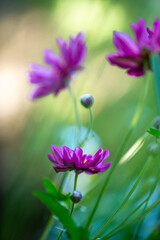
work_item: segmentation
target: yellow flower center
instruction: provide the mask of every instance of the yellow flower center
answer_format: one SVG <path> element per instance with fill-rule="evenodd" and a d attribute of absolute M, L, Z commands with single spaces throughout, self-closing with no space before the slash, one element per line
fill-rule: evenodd
<path fill-rule="evenodd" d="M 81 165 L 83 163 L 83 164 L 87 162 L 87 160 L 85 158 L 84 162 L 81 161 Z"/>

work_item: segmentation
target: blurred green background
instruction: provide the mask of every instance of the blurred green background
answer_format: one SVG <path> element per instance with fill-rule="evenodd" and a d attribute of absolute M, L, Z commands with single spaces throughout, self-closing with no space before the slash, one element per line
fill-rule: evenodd
<path fill-rule="evenodd" d="M 152 26 L 154 19 L 160 15 L 160 0 L 120 0 L 64 0 L 60 1 L 48 0 L 20 0 L 0 0 L 0 143 L 1 153 L 0 172 L 1 196 L 1 240 L 18 240 L 39 239 L 50 215 L 49 211 L 32 194 L 33 190 L 43 190 L 42 181 L 43 177 L 46 176 L 58 182 L 51 165 L 47 158 L 47 154 L 50 150 L 51 144 L 61 145 L 63 142 L 58 131 L 62 125 L 74 125 L 74 115 L 68 92 L 63 90 L 56 98 L 51 95 L 33 102 L 27 98 L 31 88 L 30 84 L 26 81 L 29 62 L 43 63 L 43 49 L 50 48 L 57 52 L 56 38 L 60 36 L 67 40 L 70 35 L 74 35 L 81 31 L 87 36 L 88 57 L 85 70 L 73 78 L 72 87 L 77 99 L 82 121 L 86 126 L 90 114 L 79 104 L 79 99 L 82 94 L 89 93 L 95 97 L 95 103 L 93 107 L 94 119 L 93 130 L 101 137 L 102 147 L 111 151 L 109 161 L 113 160 L 126 133 L 135 110 L 143 82 L 142 78 L 131 78 L 121 69 L 110 66 L 104 56 L 114 50 L 112 43 L 112 35 L 114 30 L 123 31 L 131 34 L 130 23 L 135 22 L 140 18 L 146 19 L 148 26 Z M 119 165 L 107 189 L 100 208 L 95 217 L 95 231 L 107 216 L 111 214 L 122 201 L 129 188 L 133 183 L 138 173 L 144 164 L 148 154 L 147 145 L 131 160 Z M 140 120 L 130 140 L 127 145 L 126 150 L 151 126 L 153 119 L 156 115 L 156 105 L 154 93 L 152 76 L 150 73 L 150 87 Z M 81 203 L 86 206 L 83 212 L 77 211 L 76 220 L 83 223 L 85 217 L 90 211 L 107 172 L 99 176 L 86 176 L 82 174 L 79 181 L 79 188 L 84 194 L 95 185 L 100 177 L 101 181 L 93 193 Z M 129 203 L 113 224 L 117 222 L 133 209 L 137 202 L 143 199 L 154 179 L 156 169 L 154 160 L 151 166 L 138 190 L 137 195 L 132 197 Z M 153 220 L 151 225 L 146 219 L 139 239 L 144 239 L 149 236 L 154 229 L 159 219 L 157 208 L 149 218 Z M 130 239 L 136 225 L 134 225 L 114 239 Z M 47 239 L 54 239 L 57 233 L 53 230 Z M 68 180 L 66 190 L 72 191 L 72 183 Z M 160 197 L 156 191 L 153 201 Z"/>

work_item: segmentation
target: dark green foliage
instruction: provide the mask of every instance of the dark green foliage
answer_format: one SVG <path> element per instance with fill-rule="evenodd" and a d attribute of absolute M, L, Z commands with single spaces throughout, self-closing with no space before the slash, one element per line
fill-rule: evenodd
<path fill-rule="evenodd" d="M 88 16 L 85 20 L 87 27 L 87 32 L 80 23 L 81 13 L 75 19 L 68 29 L 65 24 L 74 11 L 74 1 L 63 1 L 42 0 L 38 1 L 2 0 L 0 4 L 1 18 L 1 41 L 2 63 L 5 53 L 9 52 L 10 57 L 6 56 L 7 61 L 6 72 L 12 72 L 12 66 L 18 73 L 23 68 L 26 73 L 28 69 L 28 63 L 37 60 L 41 63 L 43 48 L 51 48 L 56 51 L 56 46 L 52 46 L 58 36 L 67 37 L 81 30 L 86 32 L 89 49 L 89 60 L 86 65 L 87 75 L 81 74 L 80 78 L 75 80 L 73 85 L 78 100 L 80 95 L 89 90 L 94 93 L 96 88 L 99 96 L 95 94 L 95 103 L 93 107 L 94 119 L 93 128 L 101 138 L 103 146 L 110 150 L 110 161 L 113 161 L 123 138 L 126 133 L 134 112 L 142 85 L 142 78 L 130 78 L 120 69 L 110 66 L 105 59 L 105 55 L 113 50 L 112 35 L 113 30 L 125 31 L 130 34 L 129 24 L 136 21 L 140 18 L 145 18 L 148 26 L 152 28 L 152 22 L 159 14 L 160 4 L 159 0 L 136 0 L 82 1 L 82 7 L 78 9 L 82 13 L 86 11 L 85 3 L 90 7 Z M 41 189 L 41 179 L 46 176 L 58 182 L 60 174 L 56 176 L 47 157 L 51 144 L 65 145 L 60 138 L 58 129 L 64 124 L 73 125 L 74 121 L 68 94 L 64 92 L 57 98 L 50 97 L 42 99 L 34 103 L 29 103 L 29 111 L 25 112 L 25 108 L 28 90 L 24 72 L 21 79 L 16 75 L 19 82 L 24 83 L 24 92 L 25 98 L 20 99 L 24 107 L 19 110 L 24 119 L 19 118 L 18 114 L 16 122 L 13 121 L 17 113 L 9 115 L 7 122 L 11 122 L 13 133 L 15 125 L 20 125 L 19 131 L 13 136 L 1 135 L 1 184 L 2 210 L 1 214 L 2 222 L 0 231 L 3 239 L 19 240 L 39 239 L 45 227 L 48 217 L 48 210 L 30 194 L 36 189 Z M 103 222 L 104 218 L 108 218 L 120 204 L 128 190 L 135 180 L 146 159 L 144 158 L 148 144 L 134 158 L 121 164 L 116 170 L 109 185 L 93 223 L 93 232 Z M 152 78 L 147 99 L 140 119 L 131 139 L 126 146 L 126 150 L 150 127 L 153 119 L 157 115 L 154 89 Z M 118 217 L 108 229 L 109 231 L 135 207 L 143 198 L 149 190 L 155 177 L 157 165 L 153 160 L 136 196 L 130 200 Z M 100 178 L 87 176 L 91 183 L 86 187 L 89 192 L 94 186 L 94 189 L 81 203 L 87 207 L 85 212 L 75 212 L 74 217 L 81 226 L 86 216 L 91 210 L 105 176 L 105 172 Z M 122 232 L 122 236 L 117 234 L 115 240 L 131 239 L 128 235 L 134 232 L 134 225 Z M 66 143 L 75 145 L 73 136 L 65 134 Z M 92 36 L 92 32 L 98 35 L 102 33 L 102 37 L 98 43 Z M 152 222 L 160 220 L 153 215 L 149 218 Z M 53 240 L 54 228 L 47 240 Z M 99 12 L 99 17 L 94 19 L 95 10 Z M 82 122 L 87 122 L 88 116 L 82 118 Z M 99 21 L 103 29 L 96 26 Z M 154 233 L 149 239 L 156 239 Z M 35 10 L 41 9 L 40 16 Z M 101 8 L 106 14 L 101 15 Z M 65 2 L 69 7 L 67 12 Z M 27 49 L 27 56 L 23 49 Z M 72 132 L 70 128 L 66 133 Z M 84 232 L 82 229 L 82 240 Z M 39 36 L 40 32 L 44 37 Z M 45 27 L 41 22 L 45 22 Z M 2 124 L 2 134 L 4 129 Z M 28 15 L 23 14 L 27 11 Z M 38 34 L 38 42 L 36 37 Z"/>
<path fill-rule="evenodd" d="M 157 138 L 159 138 L 160 136 L 160 131 L 154 128 L 151 128 L 147 130 L 148 133 Z"/>
<path fill-rule="evenodd" d="M 70 199 L 71 194 L 69 193 L 66 195 L 61 192 L 57 190 L 56 186 L 47 178 L 45 178 L 44 181 L 44 186 L 48 194 L 52 196 L 51 197 L 55 200 L 70 202 L 71 202 Z"/>
<path fill-rule="evenodd" d="M 73 219 L 70 214 L 66 208 L 56 201 L 48 194 L 40 192 L 35 192 L 34 195 L 40 199 L 47 207 L 50 211 L 58 217 L 60 222 L 63 224 L 64 228 L 66 228 L 72 240 L 73 239 L 78 240 L 78 228 L 77 228 L 75 223 Z"/>
<path fill-rule="evenodd" d="M 75 222 L 67 209 L 58 202 L 57 203 L 56 198 L 58 195 L 58 197 L 63 195 L 63 198 L 65 199 L 65 194 L 64 196 L 63 194 L 57 195 L 57 192 L 56 193 L 53 183 L 51 186 L 51 182 L 47 179 L 45 179 L 44 181 L 45 183 L 45 187 L 47 184 L 47 189 L 49 193 L 35 192 L 34 195 L 39 198 L 42 202 L 52 213 L 53 214 L 57 216 L 59 220 L 63 225 L 63 226 L 67 231 L 67 233 L 71 239 L 76 240 L 80 240 L 82 237 L 82 235 L 84 240 L 85 240 L 89 239 L 89 235 L 87 231 L 81 227 L 77 227 L 77 226 Z M 68 196 L 68 194 L 66 197 L 67 200 Z M 53 193 L 52 191 L 53 189 Z"/>

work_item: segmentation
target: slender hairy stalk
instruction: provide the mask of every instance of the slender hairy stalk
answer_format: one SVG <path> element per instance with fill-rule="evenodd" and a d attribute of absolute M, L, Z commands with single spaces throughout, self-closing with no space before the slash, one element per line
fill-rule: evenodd
<path fill-rule="evenodd" d="M 94 239 L 98 238 L 105 230 L 106 228 L 107 230 L 107 226 L 111 223 L 114 218 L 119 212 L 123 207 L 125 204 L 129 199 L 139 183 L 143 176 L 147 166 L 148 166 L 148 162 L 150 163 L 152 158 L 151 157 L 147 159 L 149 160 L 147 161 L 146 161 L 144 166 L 139 175 L 133 186 L 123 201 L 119 207 L 112 215 L 108 220 L 103 226 L 101 229 L 96 235 Z"/>
<path fill-rule="evenodd" d="M 145 74 L 143 89 L 142 87 L 142 89 L 140 99 L 138 106 L 134 115 L 130 126 L 127 134 L 125 138 L 115 159 L 111 167 L 108 175 L 107 176 L 103 186 L 98 197 L 95 205 L 92 211 L 90 216 L 89 216 L 86 226 L 87 229 L 89 227 L 93 218 L 98 207 L 104 192 L 108 184 L 113 172 L 117 165 L 123 153 L 125 147 L 137 123 L 141 113 L 145 100 L 148 90 L 149 81 Z"/>
<path fill-rule="evenodd" d="M 76 171 L 74 183 L 74 187 L 73 191 L 76 191 L 77 184 L 78 176 L 79 171 Z M 74 202 L 72 202 L 71 210 L 70 211 L 71 216 L 72 215 L 74 208 Z M 61 231 L 57 238 L 57 240 L 59 240 L 61 237 L 64 231 Z"/>

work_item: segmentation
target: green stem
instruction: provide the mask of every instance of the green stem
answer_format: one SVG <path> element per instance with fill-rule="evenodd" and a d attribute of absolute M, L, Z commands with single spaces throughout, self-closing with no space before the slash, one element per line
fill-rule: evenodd
<path fill-rule="evenodd" d="M 78 112 L 76 99 L 75 96 L 74 96 L 72 91 L 69 85 L 67 87 L 72 101 L 74 109 L 75 115 L 76 123 L 78 127 L 79 129 L 80 127 L 80 121 Z"/>
<path fill-rule="evenodd" d="M 86 226 L 86 228 L 90 228 L 89 227 L 93 218 L 98 207 L 105 190 L 108 184 L 113 172 L 117 165 L 120 160 L 121 157 L 123 153 L 125 147 L 136 125 L 140 116 L 147 93 L 148 89 L 149 81 L 145 75 L 143 88 L 142 89 L 140 98 L 138 106 L 132 120 L 130 127 L 126 136 L 115 159 L 111 167 L 108 175 L 107 176 L 100 193 L 98 197 L 95 205 L 91 213 L 91 214 L 88 219 Z"/>
<path fill-rule="evenodd" d="M 89 109 L 89 119 L 88 130 L 86 135 L 83 141 L 81 142 L 80 147 L 82 147 L 87 140 L 91 131 L 93 124 L 93 116 L 91 106 Z"/>
<path fill-rule="evenodd" d="M 61 231 L 57 238 L 57 240 L 59 240 L 61 237 L 63 233 L 63 231 Z"/>
<path fill-rule="evenodd" d="M 67 85 L 68 90 L 73 104 L 75 115 L 76 123 L 78 128 L 77 141 L 78 144 L 76 145 L 79 145 L 79 140 L 80 124 L 79 116 L 78 112 L 76 100 L 73 94 L 69 85 Z M 41 237 L 41 240 L 45 240 L 47 237 L 50 231 L 50 230 L 52 227 L 54 221 L 53 214 L 49 219 L 43 233 Z M 59 191 L 61 191 L 62 190 L 68 174 L 66 173 L 64 174 L 59 187 Z"/>
<path fill-rule="evenodd" d="M 119 212 L 123 207 L 129 199 L 139 183 L 143 176 L 145 171 L 148 164 L 149 161 L 150 163 L 150 159 L 149 157 L 148 161 L 146 161 L 144 166 L 139 175 L 133 186 L 123 201 L 119 207 L 108 220 L 103 226 L 101 230 L 97 233 L 94 239 L 98 238 L 105 230 L 106 228 L 107 230 L 107 226 L 111 223 L 113 219 Z"/>
<path fill-rule="evenodd" d="M 75 175 L 74 188 L 73 192 L 74 191 L 76 191 L 77 184 L 78 174 L 79 171 L 77 171 Z M 72 202 L 71 211 L 70 210 L 71 215 L 72 215 L 74 208 L 74 202 Z"/>
<path fill-rule="evenodd" d="M 134 223 L 141 218 L 141 215 L 138 216 L 133 219 L 128 223 L 116 231 L 115 231 L 111 234 L 110 234 L 109 238 L 111 238 L 113 236 L 117 234 L 126 228 Z M 149 213 L 149 212 L 160 204 L 160 200 L 158 200 L 149 207 L 147 207 L 149 208 L 145 210 L 142 216 L 144 216 Z M 105 236 L 100 239 L 102 240 L 106 240 L 108 239 L 108 235 L 107 237 Z M 124 220 L 126 222 L 131 214 Z"/>
<path fill-rule="evenodd" d="M 157 170 L 157 176 L 155 181 L 150 192 L 148 199 L 145 205 L 141 214 L 141 216 L 140 220 L 137 225 L 135 232 L 132 238 L 132 240 L 137 239 L 137 236 L 142 225 L 144 221 L 144 217 L 143 214 L 146 209 L 148 205 L 148 203 L 157 185 L 159 181 L 159 167 Z"/>
<path fill-rule="evenodd" d="M 100 177 L 99 176 L 97 180 L 96 178 L 96 183 L 91 185 L 95 185 L 92 187 L 91 188 L 88 192 L 87 191 L 83 197 L 83 202 L 87 196 L 93 193 L 94 190 L 97 189 L 98 186 L 100 186 L 100 184 L 103 180 L 103 176 Z M 131 160 L 131 157 L 132 159 L 135 155 L 136 154 L 139 152 L 143 145 L 143 144 L 140 143 L 137 147 L 136 149 L 135 147 L 135 153 L 134 151 L 129 154 L 125 157 L 125 161 Z M 138 142 L 141 138 L 141 142 L 143 142 L 144 143 L 148 138 L 149 137 L 147 133 L 146 133 L 141 136 L 143 137 L 141 137 L 137 140 Z M 129 153 L 132 148 L 132 145 L 127 152 L 127 153 Z M 126 154 L 125 152 L 124 154 L 121 158 L 121 160 L 123 159 Z"/>
<path fill-rule="evenodd" d="M 76 171 L 74 183 L 74 191 L 76 191 L 77 185 L 77 183 L 79 171 Z"/>
<path fill-rule="evenodd" d="M 90 106 L 89 111 L 90 119 L 88 129 L 88 137 L 89 135 L 89 134 L 92 128 L 93 124 L 93 116 L 91 107 Z"/>
<path fill-rule="evenodd" d="M 156 95 L 157 103 L 158 113 L 160 116 L 160 61 L 159 54 L 153 54 L 151 57 L 151 64 L 153 72 L 154 78 L 154 82 Z"/>
<path fill-rule="evenodd" d="M 79 171 L 76 171 L 74 183 L 74 187 L 73 191 L 76 191 L 77 184 L 78 176 Z M 72 215 L 74 208 L 74 204 L 72 201 L 71 211 L 70 209 L 70 214 Z M 57 240 L 59 240 L 61 237 L 64 231 L 61 231 L 57 238 Z"/>
<path fill-rule="evenodd" d="M 72 101 L 75 115 L 76 124 L 78 129 L 77 134 L 77 146 L 79 146 L 80 136 L 80 127 L 81 123 L 80 125 L 80 120 L 78 111 L 76 99 L 69 85 L 67 85 L 68 90 Z"/>
<path fill-rule="evenodd" d="M 121 223 L 110 232 L 105 236 L 105 239 L 111 238 L 109 237 L 115 232 L 122 226 L 126 223 L 129 218 L 136 212 L 147 202 L 149 197 L 146 198 L 146 199 L 133 210 Z"/>
<path fill-rule="evenodd" d="M 47 237 L 52 227 L 55 220 L 53 216 L 55 215 L 51 215 L 51 216 L 48 221 L 41 237 L 40 240 L 45 240 Z M 63 189 L 66 179 L 68 175 L 67 171 L 66 173 L 63 174 L 59 187 L 59 191 L 61 191 Z"/>

